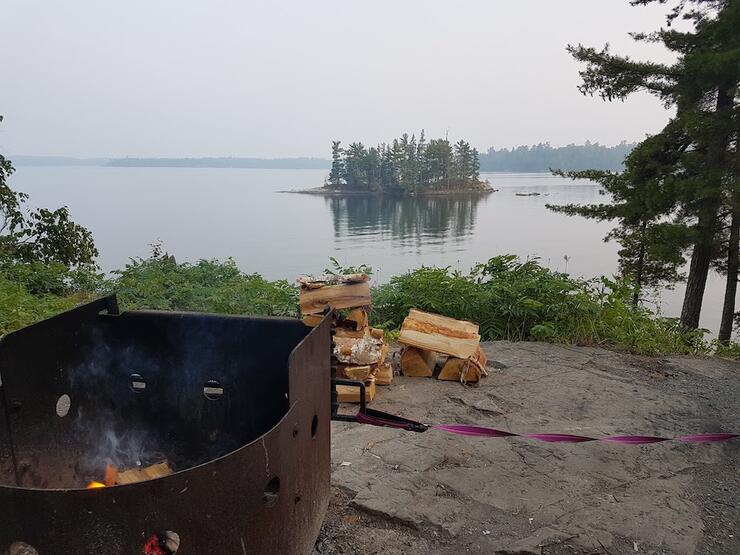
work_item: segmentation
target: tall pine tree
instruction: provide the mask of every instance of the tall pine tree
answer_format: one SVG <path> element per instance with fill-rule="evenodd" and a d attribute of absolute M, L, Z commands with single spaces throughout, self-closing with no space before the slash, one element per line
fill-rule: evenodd
<path fill-rule="evenodd" d="M 621 100 L 638 91 L 646 91 L 659 97 L 665 105 L 676 107 L 676 115 L 660 135 L 664 141 L 673 143 L 670 149 L 679 155 L 674 165 L 667 168 L 666 178 L 673 180 L 673 194 L 663 216 L 688 225 L 692 242 L 691 260 L 680 321 L 687 328 L 698 327 L 706 281 L 713 258 L 717 256 L 718 237 L 723 231 L 722 204 L 737 186 L 738 82 L 740 78 L 740 16 L 740 0 L 679 0 L 667 16 L 668 28 L 649 34 L 632 34 L 634 40 L 660 43 L 678 56 L 676 62 L 670 65 L 652 62 L 641 62 L 611 54 L 607 45 L 601 51 L 580 45 L 567 47 L 576 60 L 586 63 L 586 68 L 580 72 L 582 83 L 579 88 L 583 94 L 597 94 L 607 101 Z M 678 17 L 690 23 L 691 30 L 683 32 L 670 28 Z M 633 0 L 632 5 L 644 5 L 668 0 Z M 728 286 L 726 305 L 734 307 L 734 295 Z M 730 270 L 728 280 L 737 280 L 737 271 Z M 738 245 L 731 245 L 726 254 L 734 252 Z"/>

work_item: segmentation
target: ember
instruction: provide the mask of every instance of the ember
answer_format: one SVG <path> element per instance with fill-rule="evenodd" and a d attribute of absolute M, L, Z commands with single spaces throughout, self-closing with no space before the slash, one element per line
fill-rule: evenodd
<path fill-rule="evenodd" d="M 107 486 L 103 483 L 95 481 L 91 481 L 93 482 L 88 483 L 86 487 L 86 489 L 94 489 L 103 488 Z"/>
<path fill-rule="evenodd" d="M 174 555 L 179 548 L 180 540 L 178 534 L 170 531 L 166 531 L 154 534 L 147 540 L 143 551 L 144 555 Z"/>

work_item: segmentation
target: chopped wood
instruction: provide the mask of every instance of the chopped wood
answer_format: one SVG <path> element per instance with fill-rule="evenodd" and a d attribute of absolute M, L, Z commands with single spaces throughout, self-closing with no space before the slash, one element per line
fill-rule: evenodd
<path fill-rule="evenodd" d="M 363 282 L 353 283 L 346 285 L 333 285 L 322 287 L 318 289 L 302 289 L 300 293 L 300 309 L 302 314 L 314 314 L 321 313 L 328 306 L 335 309 L 353 308 L 371 305 L 371 299 L 369 283 L 365 281 Z"/>
<path fill-rule="evenodd" d="M 352 386 L 336 385 L 337 395 L 337 401 L 341 403 L 360 403 L 360 388 L 358 387 Z M 366 402 L 370 402 L 374 399 L 376 392 L 375 381 L 371 380 L 368 384 L 365 385 L 366 398 Z"/>
<path fill-rule="evenodd" d="M 354 329 L 359 331 L 360 330 L 364 331 L 368 326 L 368 316 L 367 311 L 363 308 L 358 308 L 352 310 L 349 314 L 344 320 L 354 326 Z"/>
<path fill-rule="evenodd" d="M 371 372 L 373 369 L 370 365 L 356 366 L 340 365 L 337 369 L 337 373 L 346 378 L 365 382 L 370 376 Z"/>
<path fill-rule="evenodd" d="M 465 359 L 454 357 L 448 357 L 447 361 L 444 364 L 437 377 L 439 380 L 452 381 L 460 381 L 464 371 L 467 372 L 467 367 L 469 363 L 469 359 Z"/>
<path fill-rule="evenodd" d="M 486 367 L 487 363 L 487 357 L 485 353 L 481 347 L 479 346 L 474 356 L 474 357 L 480 365 L 484 368 Z"/>
<path fill-rule="evenodd" d="M 169 466 L 168 461 L 163 461 L 144 468 L 138 469 L 132 469 L 124 471 L 119 471 L 116 483 L 120 485 L 129 484 L 166 476 L 170 475 L 174 472 Z"/>
<path fill-rule="evenodd" d="M 347 328 L 342 327 L 338 327 L 334 329 L 335 333 L 335 337 L 344 338 L 351 338 L 358 339 L 363 337 L 367 334 L 365 330 L 355 330 Z"/>
<path fill-rule="evenodd" d="M 359 339 L 346 337 L 339 337 L 335 336 L 333 348 L 334 355 L 340 363 L 355 365 L 365 365 L 376 364 L 381 361 L 381 357 L 383 342 L 369 336 L 365 336 Z"/>
<path fill-rule="evenodd" d="M 389 352 L 390 347 L 387 343 L 383 342 L 381 348 L 380 358 L 379 359 L 378 364 L 381 364 L 385 362 L 388 354 Z"/>
<path fill-rule="evenodd" d="M 309 289 L 314 289 L 323 287 L 327 285 L 348 284 L 352 283 L 367 282 L 370 277 L 366 274 L 346 274 L 344 275 L 333 275 L 309 276 L 300 276 L 296 281 L 303 287 Z"/>
<path fill-rule="evenodd" d="M 393 379 L 393 369 L 391 364 L 387 362 L 378 365 L 375 375 L 374 373 L 375 383 L 378 385 L 390 385 Z"/>
<path fill-rule="evenodd" d="M 485 370 L 479 361 L 475 356 L 468 359 L 463 359 L 455 357 L 448 357 L 437 377 L 439 380 L 458 381 L 464 384 L 469 383 L 476 383 L 480 380 L 482 376 L 486 375 Z"/>
<path fill-rule="evenodd" d="M 377 339 L 384 339 L 384 330 L 379 328 L 371 328 L 370 327 L 369 332 L 371 336 Z"/>
<path fill-rule="evenodd" d="M 480 339 L 479 333 L 479 326 L 468 321 L 458 320 L 444 316 L 414 309 L 410 309 L 409 314 L 403 324 L 404 328 L 431 334 L 439 334 L 451 337 L 466 339 Z"/>
<path fill-rule="evenodd" d="M 415 377 L 431 377 L 433 373 L 436 362 L 437 354 L 433 351 L 412 347 L 407 347 L 401 352 L 400 363 L 402 373 L 406 376 Z"/>
<path fill-rule="evenodd" d="M 404 320 L 399 337 L 399 342 L 418 348 L 434 351 L 460 358 L 468 358 L 475 353 L 480 341 L 479 329 L 477 325 L 472 323 L 411 309 L 408 317 Z"/>
<path fill-rule="evenodd" d="M 315 327 L 319 325 L 323 318 L 323 315 L 319 314 L 308 314 L 303 316 L 302 320 L 305 325 L 311 327 Z"/>

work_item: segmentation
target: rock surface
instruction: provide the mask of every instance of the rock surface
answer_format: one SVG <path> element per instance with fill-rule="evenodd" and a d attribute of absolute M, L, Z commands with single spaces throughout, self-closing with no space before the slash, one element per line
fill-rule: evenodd
<path fill-rule="evenodd" d="M 495 553 L 552 554 L 681 553 L 732 554 L 740 552 L 738 524 L 740 517 L 739 440 L 718 444 L 661 443 L 643 446 L 628 446 L 605 443 L 551 444 L 521 439 L 486 439 L 453 435 L 433 430 L 421 434 L 353 424 L 332 423 L 333 500 L 314 554 L 491 554 Z M 530 343 L 497 342 L 482 344 L 489 359 L 489 375 L 477 388 L 425 378 L 396 378 L 390 386 L 380 389 L 372 407 L 428 423 L 469 423 L 521 432 L 557 432 L 588 435 L 632 434 L 678 436 L 691 433 L 740 430 L 740 364 L 726 360 L 683 357 L 649 358 L 592 348 Z"/>

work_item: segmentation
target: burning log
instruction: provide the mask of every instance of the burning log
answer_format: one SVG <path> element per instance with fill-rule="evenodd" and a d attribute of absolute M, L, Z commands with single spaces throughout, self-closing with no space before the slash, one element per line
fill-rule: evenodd
<path fill-rule="evenodd" d="M 117 484 L 121 485 L 134 483 L 166 476 L 173 474 L 173 471 L 166 460 L 140 469 L 134 469 L 118 472 Z"/>
<path fill-rule="evenodd" d="M 156 478 L 167 476 L 174 473 L 166 460 L 140 469 L 131 469 L 123 471 L 119 471 L 115 466 L 110 463 L 106 465 L 104 476 L 104 482 L 92 481 L 87 484 L 86 489 L 95 489 L 109 487 L 115 485 L 122 485 L 135 483 Z"/>

